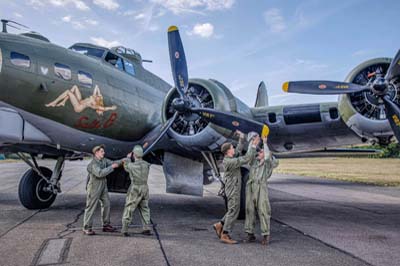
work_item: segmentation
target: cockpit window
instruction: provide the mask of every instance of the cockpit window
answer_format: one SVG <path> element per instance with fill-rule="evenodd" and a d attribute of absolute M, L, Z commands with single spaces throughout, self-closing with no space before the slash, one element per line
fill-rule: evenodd
<path fill-rule="evenodd" d="M 55 63 L 54 67 L 54 71 L 56 76 L 65 80 L 71 80 L 71 76 L 72 76 L 70 67 L 67 66 L 63 64 L 57 63 Z"/>
<path fill-rule="evenodd" d="M 23 54 L 21 54 L 16 52 L 12 52 L 10 53 L 11 63 L 17 66 L 24 67 L 30 68 L 30 61 L 29 57 Z"/>
<path fill-rule="evenodd" d="M 122 58 L 114 54 L 109 52 L 106 56 L 105 59 L 105 61 L 109 63 L 119 69 L 124 70 L 124 62 Z"/>
<path fill-rule="evenodd" d="M 135 71 L 134 67 L 132 63 L 128 61 L 124 61 L 125 63 L 125 70 L 128 74 L 135 75 Z"/>
<path fill-rule="evenodd" d="M 92 77 L 89 73 L 82 71 L 78 71 L 78 78 L 79 82 L 83 84 L 84 85 L 88 86 L 92 86 Z"/>
<path fill-rule="evenodd" d="M 105 51 L 104 49 L 95 48 L 82 46 L 76 45 L 75 45 L 70 48 L 70 49 L 81 54 L 82 54 L 95 57 L 101 58 L 103 55 Z"/>

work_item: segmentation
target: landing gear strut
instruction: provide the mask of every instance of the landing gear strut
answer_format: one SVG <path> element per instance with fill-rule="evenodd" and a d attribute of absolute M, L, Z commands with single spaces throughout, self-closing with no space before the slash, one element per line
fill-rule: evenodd
<path fill-rule="evenodd" d="M 56 198 L 57 194 L 61 192 L 60 181 L 65 160 L 65 157 L 61 156 L 58 158 L 53 171 L 43 166 L 38 166 L 37 162 L 34 156 L 32 154 L 30 159 L 25 155 L 18 152 L 18 156 L 32 168 L 26 171 L 20 180 L 18 192 L 21 204 L 28 209 L 44 209 L 50 207 Z"/>

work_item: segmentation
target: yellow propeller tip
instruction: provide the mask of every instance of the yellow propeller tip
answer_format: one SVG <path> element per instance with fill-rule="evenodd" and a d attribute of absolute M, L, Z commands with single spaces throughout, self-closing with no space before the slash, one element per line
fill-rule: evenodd
<path fill-rule="evenodd" d="M 262 129 L 261 137 L 263 137 L 263 138 L 268 136 L 270 132 L 269 127 L 266 125 L 264 125 Z"/>
<path fill-rule="evenodd" d="M 168 28 L 168 32 L 177 31 L 178 31 L 178 28 L 175 26 L 171 26 Z"/>
<path fill-rule="evenodd" d="M 289 84 L 289 82 L 285 82 L 282 87 L 282 88 L 284 92 L 288 92 Z"/>

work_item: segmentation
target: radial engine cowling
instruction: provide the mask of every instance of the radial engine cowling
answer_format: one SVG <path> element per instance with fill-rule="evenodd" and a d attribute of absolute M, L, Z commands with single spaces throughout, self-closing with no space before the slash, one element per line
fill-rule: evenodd
<path fill-rule="evenodd" d="M 366 138 L 378 139 L 380 141 L 388 140 L 389 137 L 393 135 L 390 125 L 386 117 L 384 107 L 383 101 L 376 97 L 372 91 L 365 91 L 354 93 L 341 95 L 339 99 L 339 112 L 342 118 L 349 127 L 357 134 L 361 137 Z M 380 71 L 384 76 L 391 62 L 391 58 L 377 58 L 366 61 L 359 65 L 350 72 L 345 81 L 365 85 L 370 80 L 375 78 L 374 74 Z M 389 95 L 391 101 L 400 106 L 400 80 L 390 82 Z"/>
<path fill-rule="evenodd" d="M 181 113 L 172 125 L 168 133 L 169 135 L 185 148 L 194 151 L 214 151 L 235 133 L 230 130 L 222 128 L 210 123 L 194 113 L 186 112 L 188 113 Z M 195 79 L 190 79 L 189 86 L 186 95 L 195 107 L 202 107 L 231 112 L 237 112 L 247 117 L 251 118 L 251 112 L 249 107 L 235 97 L 225 85 L 215 80 Z M 176 113 L 171 103 L 174 99 L 180 96 L 174 87 L 168 93 L 163 103 L 162 110 L 163 118 L 163 124 Z"/>

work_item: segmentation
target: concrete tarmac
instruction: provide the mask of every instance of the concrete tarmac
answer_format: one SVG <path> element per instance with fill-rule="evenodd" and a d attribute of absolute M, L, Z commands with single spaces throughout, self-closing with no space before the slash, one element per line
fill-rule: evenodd
<path fill-rule="evenodd" d="M 125 238 L 116 233 L 104 233 L 98 230 L 96 236 L 84 236 L 81 231 L 83 210 L 85 206 L 85 186 L 87 161 L 66 162 L 63 174 L 62 185 L 63 193 L 59 195 L 51 208 L 39 211 L 28 210 L 21 206 L 18 199 L 18 185 L 20 177 L 28 167 L 23 163 L 0 163 L 0 265 L 187 265 L 359 265 L 400 265 L 400 189 L 379 187 L 288 175 L 272 175 L 269 188 L 272 209 L 271 240 L 270 247 L 261 247 L 259 234 L 257 243 L 242 243 L 230 246 L 219 242 L 211 226 L 224 215 L 224 205 L 222 199 L 216 195 L 220 185 L 216 183 L 205 187 L 204 198 L 165 193 L 165 182 L 161 167 L 157 166 L 152 167 L 150 175 L 150 202 L 151 214 L 156 233 L 152 236 L 141 236 L 140 220 L 136 212 L 131 230 L 133 237 Z M 111 220 L 114 225 L 120 226 L 125 194 L 110 193 L 111 201 Z M 239 240 L 246 238 L 243 229 L 243 221 L 237 221 L 232 237 Z M 55 162 L 41 160 L 40 164 L 52 168 Z M 95 225 L 100 227 L 100 210 L 95 217 Z"/>

